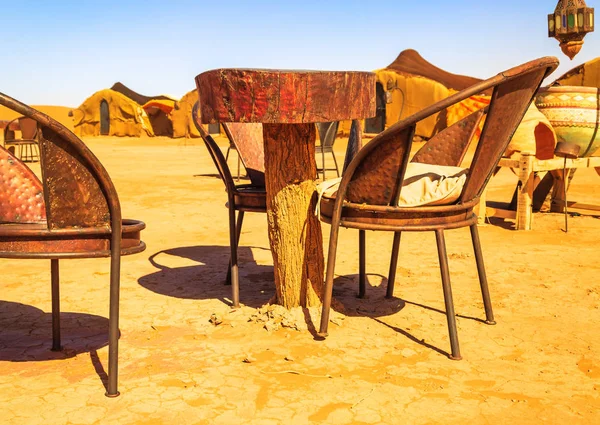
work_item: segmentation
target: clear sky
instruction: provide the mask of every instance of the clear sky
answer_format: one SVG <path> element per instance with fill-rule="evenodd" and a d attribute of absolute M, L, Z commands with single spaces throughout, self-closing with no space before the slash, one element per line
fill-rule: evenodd
<path fill-rule="evenodd" d="M 1 0 L 0 47 L 0 90 L 28 104 L 77 106 L 93 93 L 120 81 L 135 91 L 146 95 L 169 94 L 178 98 L 194 87 L 194 76 L 212 68 L 233 67 L 345 70 L 372 70 L 385 67 L 404 49 L 415 48 L 426 60 L 449 72 L 484 78 L 491 76 L 504 69 L 537 57 L 552 55 L 559 57 L 561 65 L 551 79 L 588 60 L 600 55 L 600 29 L 587 35 L 582 51 L 571 61 L 559 50 L 558 41 L 547 37 L 546 16 L 554 10 L 556 0 L 403 0 L 357 1 L 307 0 L 303 1 L 175 0 L 35 1 Z M 600 12 L 600 1 L 588 0 L 587 4 Z"/>

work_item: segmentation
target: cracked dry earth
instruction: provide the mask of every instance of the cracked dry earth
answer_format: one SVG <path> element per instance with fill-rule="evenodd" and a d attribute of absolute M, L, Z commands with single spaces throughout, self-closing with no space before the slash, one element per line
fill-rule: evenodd
<path fill-rule="evenodd" d="M 561 214 L 536 214 L 533 232 L 515 232 L 507 221 L 479 227 L 498 325 L 486 326 L 468 229 L 446 232 L 463 361 L 448 360 L 449 345 L 434 235 L 425 233 L 403 235 L 394 300 L 384 299 L 392 237 L 384 233 L 367 232 L 368 298 L 357 300 L 358 232 L 341 230 L 334 295 L 345 311 L 333 315 L 328 339 L 320 342 L 313 337 L 321 312 L 301 309 L 287 313 L 263 307 L 275 293 L 264 214 L 246 214 L 240 252 L 241 309 L 229 309 L 230 288 L 223 285 L 228 259 L 228 231 L 224 189 L 204 148 L 198 140 L 87 138 L 86 142 L 106 166 L 119 191 L 124 217 L 141 219 L 148 225 L 142 236 L 149 248 L 144 253 L 122 258 L 119 398 L 104 398 L 107 361 L 108 259 L 61 261 L 61 287 L 63 352 L 51 352 L 49 260 L 2 260 L 2 296 L 0 302 L 0 423 L 9 425 L 24 424 L 346 424 L 600 424 L 600 264 L 600 220 L 592 217 L 571 217 L 566 235 Z M 581 201 L 598 202 L 599 176 L 585 169 L 575 176 L 570 196 Z M 488 199 L 507 200 L 517 179 L 505 169 L 491 182 Z M 344 144 L 335 145 L 339 158 L 343 158 Z M 330 227 L 322 225 L 326 244 Z"/>

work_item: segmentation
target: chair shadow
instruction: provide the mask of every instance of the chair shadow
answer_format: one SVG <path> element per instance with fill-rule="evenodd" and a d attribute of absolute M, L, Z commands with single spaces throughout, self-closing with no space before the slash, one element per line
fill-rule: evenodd
<path fill-rule="evenodd" d="M 35 307 L 15 302 L 0 301 L 0 361 L 23 362 L 62 360 L 74 357 L 83 353 L 89 352 L 91 362 L 103 385 L 107 389 L 108 377 L 96 351 L 108 345 L 108 319 L 104 317 L 82 313 L 60 312 L 62 351 L 51 351 L 52 343 L 52 320 L 51 313 L 47 313 Z"/>
<path fill-rule="evenodd" d="M 423 304 L 397 297 L 389 298 L 385 298 L 387 286 L 387 277 L 379 274 L 367 274 L 367 281 L 365 298 L 358 298 L 358 284 L 359 274 L 340 276 L 334 279 L 334 284 L 333 297 L 344 306 L 344 314 L 348 316 L 354 316 L 369 317 L 378 322 L 401 334 L 412 341 L 422 346 L 433 350 L 445 356 L 450 357 L 450 353 L 423 340 L 416 337 L 407 331 L 391 325 L 380 319 L 380 317 L 389 316 L 397 313 L 404 309 L 408 304 L 438 313 L 445 318 L 446 312 L 442 310 Z M 369 276 L 376 276 L 381 278 L 381 284 L 374 286 L 369 283 Z M 476 321 L 485 324 L 484 319 L 458 314 L 456 316 L 462 318 Z M 440 287 L 440 297 L 444 296 L 443 295 Z"/>
<path fill-rule="evenodd" d="M 221 179 L 221 176 L 217 173 L 204 173 L 202 174 L 194 174 L 193 177 L 209 177 Z"/>
<path fill-rule="evenodd" d="M 231 286 L 225 285 L 231 248 L 224 246 L 204 245 L 172 248 L 154 253 L 149 258 L 150 263 L 159 270 L 138 279 L 138 283 L 145 288 L 156 293 L 177 298 L 190 299 L 218 299 L 227 304 L 231 304 Z M 271 299 L 275 292 L 273 266 L 257 265 L 250 246 L 240 246 L 238 250 L 238 258 L 240 289 L 240 302 L 245 305 L 256 308 L 263 306 Z M 182 258 L 198 263 L 197 265 L 169 266 L 170 262 L 180 262 Z M 169 256 L 178 257 L 169 260 Z M 251 247 L 257 249 L 266 248 Z"/>
<path fill-rule="evenodd" d="M 486 217 L 486 223 L 495 226 L 500 227 L 507 230 L 516 230 L 516 223 L 513 221 L 498 217 Z"/>

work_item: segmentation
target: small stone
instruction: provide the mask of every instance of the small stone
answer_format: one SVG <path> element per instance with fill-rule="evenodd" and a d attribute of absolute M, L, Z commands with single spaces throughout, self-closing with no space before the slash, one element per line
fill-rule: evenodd
<path fill-rule="evenodd" d="M 244 363 L 252 363 L 256 361 L 256 359 L 250 355 L 247 355 L 243 360 Z"/>
<path fill-rule="evenodd" d="M 209 321 L 211 323 L 216 326 L 217 326 L 222 323 L 222 318 L 217 315 L 218 314 L 213 313 L 210 318 Z"/>
<path fill-rule="evenodd" d="M 264 326 L 265 329 L 270 332 L 271 331 L 275 331 L 279 329 L 280 327 L 280 325 L 271 321 L 267 321 Z"/>
<path fill-rule="evenodd" d="M 293 362 L 294 360 L 295 362 L 295 358 L 290 355 L 286 355 L 284 359 L 287 361 Z"/>
<path fill-rule="evenodd" d="M 411 357 L 417 354 L 414 350 L 407 348 L 405 348 L 401 350 L 400 354 L 404 357 Z"/>

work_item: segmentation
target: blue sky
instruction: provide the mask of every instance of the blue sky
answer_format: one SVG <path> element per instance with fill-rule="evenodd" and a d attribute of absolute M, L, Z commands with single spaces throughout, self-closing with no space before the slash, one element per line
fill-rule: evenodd
<path fill-rule="evenodd" d="M 0 77 L 0 91 L 30 104 L 77 106 L 94 92 L 119 81 L 145 95 L 168 94 L 179 97 L 194 87 L 194 77 L 205 70 L 226 67 L 350 70 L 372 70 L 385 67 L 405 48 L 417 49 L 425 59 L 450 72 L 485 78 L 514 65 L 540 56 L 555 55 L 562 62 L 554 78 L 575 66 L 600 55 L 600 30 L 587 35 L 582 51 L 572 62 L 560 51 L 557 40 L 547 38 L 546 15 L 554 10 L 556 0 L 467 0 L 377 1 L 234 1 L 216 0 L 176 1 L 135 0 L 110 1 L 12 1 L 2 6 Z M 587 5 L 600 11 L 599 2 L 589 0 Z"/>

